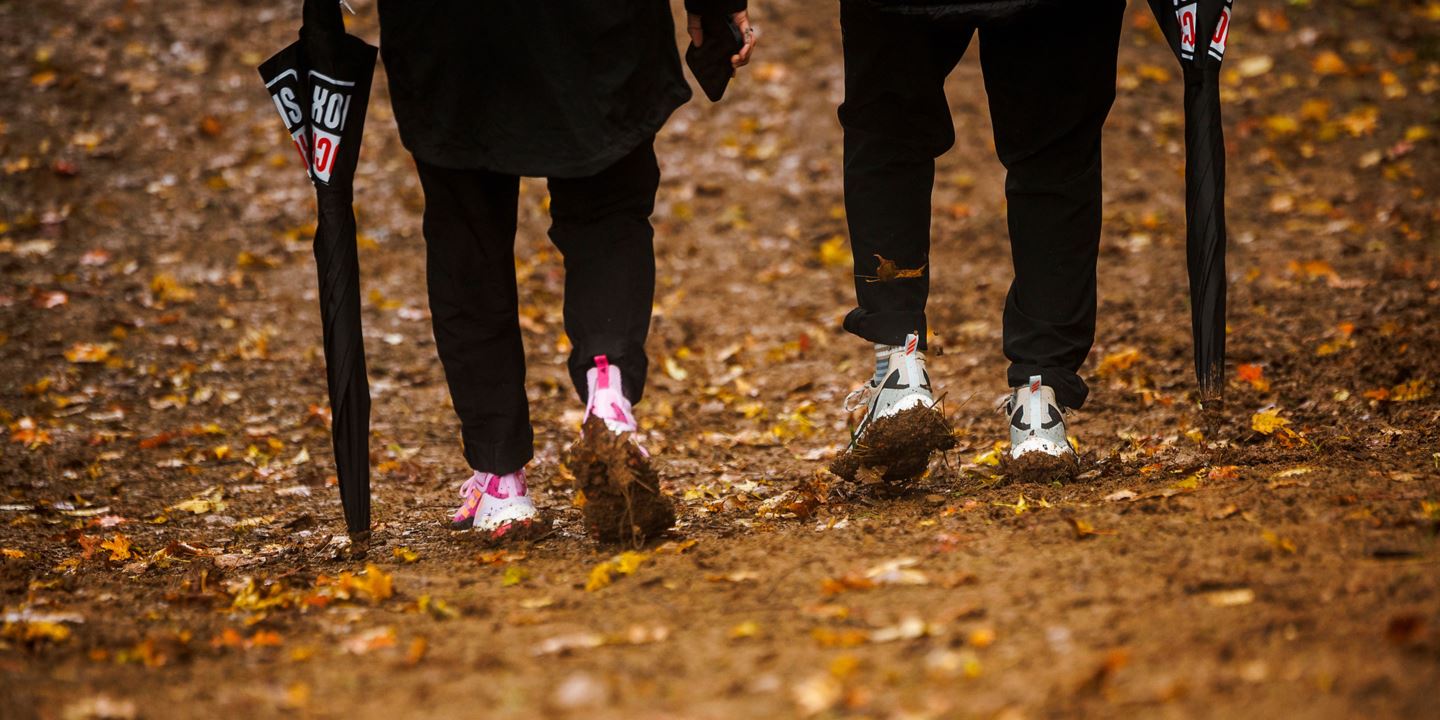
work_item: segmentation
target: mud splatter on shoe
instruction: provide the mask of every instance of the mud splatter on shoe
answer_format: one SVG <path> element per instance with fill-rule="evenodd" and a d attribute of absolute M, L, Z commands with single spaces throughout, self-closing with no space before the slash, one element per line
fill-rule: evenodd
<path fill-rule="evenodd" d="M 1000 407 L 1009 419 L 1011 448 L 1002 458 L 1000 468 L 1004 475 L 1015 481 L 1031 483 L 1069 482 L 1079 474 L 1079 460 L 1068 438 L 1063 409 L 1057 403 L 1053 389 L 1043 384 L 1041 375 L 1031 376 L 1029 384 L 1012 390 Z"/>
<path fill-rule="evenodd" d="M 903 346 L 895 347 L 884 361 L 886 370 L 882 381 L 878 375 L 847 398 L 846 409 L 851 411 L 864 407 L 865 413 L 852 436 L 851 444 L 832 463 L 829 469 L 834 474 L 851 481 L 863 475 L 877 475 L 887 481 L 900 481 L 923 475 L 933 451 L 951 449 L 955 444 L 952 426 L 936 407 L 923 353 L 918 348 L 918 334 L 909 334 Z"/>
<path fill-rule="evenodd" d="M 658 476 L 651 464 L 649 456 L 634 437 L 637 425 L 630 402 L 622 394 L 620 369 L 610 365 L 605 356 L 596 356 L 594 366 L 587 375 L 589 389 L 587 406 L 580 437 L 566 452 L 562 459 L 575 478 L 576 486 L 584 495 L 583 513 L 586 530 L 595 540 L 606 543 L 639 544 L 673 527 L 676 518 L 673 503 L 660 489 Z"/>

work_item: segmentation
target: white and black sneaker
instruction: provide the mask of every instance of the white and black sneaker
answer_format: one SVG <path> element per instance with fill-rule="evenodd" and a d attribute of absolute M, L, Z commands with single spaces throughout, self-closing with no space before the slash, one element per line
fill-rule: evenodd
<path fill-rule="evenodd" d="M 1079 462 L 1075 451 L 1068 438 L 1064 410 L 1059 406 L 1052 388 L 1043 384 L 1041 375 L 1034 375 L 1028 384 L 1014 389 L 1002 400 L 1001 408 L 1008 419 L 1011 445 L 1001 469 L 1011 478 L 1026 482 L 1061 482 L 1072 480 L 1078 472 Z"/>
<path fill-rule="evenodd" d="M 847 479 L 854 479 L 862 469 L 868 469 L 888 480 L 906 479 L 923 474 L 932 451 L 948 449 L 954 446 L 953 432 L 949 423 L 936 408 L 931 381 L 925 366 L 925 354 L 920 351 L 918 334 L 909 334 L 903 346 L 885 348 L 883 370 L 846 398 L 845 410 L 853 412 L 865 409 L 847 448 L 831 466 L 831 471 Z"/>

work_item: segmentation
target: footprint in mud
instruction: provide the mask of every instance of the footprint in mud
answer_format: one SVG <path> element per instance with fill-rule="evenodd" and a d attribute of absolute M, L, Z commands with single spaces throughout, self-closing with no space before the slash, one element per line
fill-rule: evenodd
<path fill-rule="evenodd" d="M 611 432 L 599 417 L 591 417 L 582 429 L 582 437 L 566 451 L 563 461 L 575 478 L 575 485 L 584 495 L 583 515 L 586 531 L 598 542 L 639 545 L 673 527 L 676 519 L 673 501 L 660 491 L 658 476 L 648 458 L 628 436 Z"/>

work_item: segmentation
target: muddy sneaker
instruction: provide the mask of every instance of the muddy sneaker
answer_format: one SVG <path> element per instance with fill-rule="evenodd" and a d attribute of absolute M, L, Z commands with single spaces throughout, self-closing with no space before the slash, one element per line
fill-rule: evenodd
<path fill-rule="evenodd" d="M 588 399 L 580 437 L 566 452 L 563 459 L 583 497 L 584 524 L 590 535 L 600 542 L 638 544 L 674 526 L 675 516 L 672 500 L 660 491 L 658 476 L 651 465 L 649 456 L 636 439 L 637 422 L 630 401 L 623 395 L 621 372 L 602 355 L 594 358 L 595 366 L 587 372 Z"/>
<path fill-rule="evenodd" d="M 502 476 L 477 471 L 461 486 L 460 493 L 463 503 L 451 519 L 451 528 L 457 530 L 473 529 L 493 539 L 498 539 L 509 535 L 515 530 L 530 527 L 539 517 L 539 513 L 528 493 L 524 469 Z"/>
<path fill-rule="evenodd" d="M 1002 463 L 1002 472 L 1013 479 L 1028 482 L 1048 483 L 1069 481 L 1078 474 L 1079 462 L 1076 454 L 1068 439 L 1064 413 L 1057 402 L 1052 388 L 1042 384 L 1041 376 L 1031 376 L 1029 385 L 1013 389 L 1002 402 L 1001 408 L 1009 419 L 1011 446 Z"/>
<path fill-rule="evenodd" d="M 918 334 L 909 334 L 903 346 L 893 348 L 886 359 L 884 379 L 873 378 L 846 399 L 846 410 L 854 411 L 864 407 L 864 414 L 853 433 L 850 445 L 830 466 L 831 473 L 852 481 L 864 471 L 892 481 L 913 478 L 925 472 L 931 452 L 952 448 L 955 443 L 951 426 L 936 407 L 923 353 L 918 348 Z"/>

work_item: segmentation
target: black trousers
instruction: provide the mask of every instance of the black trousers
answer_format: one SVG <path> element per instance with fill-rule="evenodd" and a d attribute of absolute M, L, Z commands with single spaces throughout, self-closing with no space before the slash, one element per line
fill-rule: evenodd
<path fill-rule="evenodd" d="M 1015 276 L 1006 300 L 1003 325 L 1009 384 L 1017 387 L 1038 373 L 1053 387 L 1062 406 L 1080 408 L 1089 390 L 1077 373 L 1093 345 L 1096 309 L 1096 265 L 1101 225 L 1101 130 L 1114 98 L 1117 54 L 1125 0 L 1080 1 L 1004 24 L 978 27 L 877 12 L 868 0 L 841 0 L 846 96 L 838 114 L 844 130 L 845 199 L 855 265 L 858 306 L 843 321 L 846 330 L 873 342 L 899 345 L 910 331 L 925 337 L 929 273 L 930 218 L 935 159 L 953 145 L 955 136 L 944 84 L 978 30 L 981 62 L 998 156 L 1005 168 L 1008 222 Z M 893 268 L 882 268 L 880 258 L 894 262 Z M 884 271 L 924 269 L 918 273 Z"/>
<path fill-rule="evenodd" d="M 448 169 L 416 161 L 425 197 L 424 232 L 427 248 L 427 279 L 434 334 L 456 413 L 460 418 L 465 457 L 473 469 L 502 474 L 522 468 L 533 456 L 533 436 L 525 387 L 525 359 L 519 322 L 514 247 L 516 230 L 519 177 L 475 169 Z M 648 370 L 645 352 L 655 285 L 653 229 L 649 221 L 660 178 L 652 138 L 599 174 L 582 178 L 549 178 L 551 239 L 563 255 L 565 271 L 564 325 L 573 347 L 567 368 L 583 403 L 587 391 L 586 374 L 596 355 L 604 355 L 621 370 L 625 393 L 633 403 L 640 400 Z"/>

